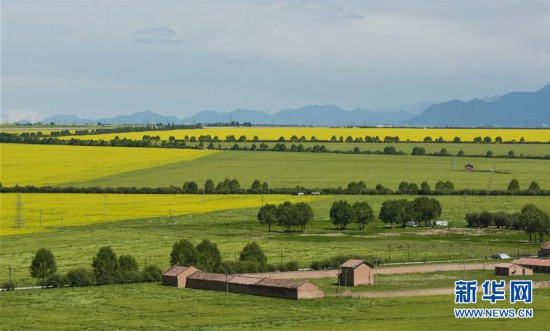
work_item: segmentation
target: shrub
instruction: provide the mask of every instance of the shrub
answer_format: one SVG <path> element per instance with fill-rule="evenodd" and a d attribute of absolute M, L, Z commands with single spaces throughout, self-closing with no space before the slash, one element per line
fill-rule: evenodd
<path fill-rule="evenodd" d="M 297 271 L 299 267 L 299 266 L 297 261 L 290 261 L 285 264 L 287 270 L 292 271 Z"/>
<path fill-rule="evenodd" d="M 144 280 L 146 279 L 149 281 L 158 281 L 162 280 L 162 270 L 158 267 L 154 265 L 150 265 L 146 267 L 145 267 L 143 271 L 143 275 L 142 276 Z"/>
<path fill-rule="evenodd" d="M 91 272 L 83 268 L 79 268 L 81 269 L 74 269 L 68 272 L 66 277 L 68 285 L 73 286 L 89 286 L 94 284 L 95 280 L 94 274 Z"/>
<path fill-rule="evenodd" d="M 57 273 L 54 273 L 47 278 L 44 283 L 44 286 L 56 288 L 62 287 L 66 285 L 67 283 L 67 277 L 64 276 Z"/>
<path fill-rule="evenodd" d="M 17 284 L 14 282 L 6 282 L 1 285 L 2 291 L 10 291 L 15 290 L 16 287 L 17 289 Z"/>
<path fill-rule="evenodd" d="M 288 271 L 288 269 L 286 265 L 287 264 L 279 264 L 277 267 L 278 270 L 282 272 L 284 272 Z"/>

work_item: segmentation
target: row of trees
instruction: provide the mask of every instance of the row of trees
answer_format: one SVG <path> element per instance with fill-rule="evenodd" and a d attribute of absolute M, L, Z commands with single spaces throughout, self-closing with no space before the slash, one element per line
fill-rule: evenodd
<path fill-rule="evenodd" d="M 404 227 L 410 222 L 420 225 L 429 226 L 441 215 L 442 207 L 440 203 L 437 199 L 425 197 L 420 197 L 411 201 L 404 199 L 387 200 L 383 202 L 379 215 L 379 219 L 385 223 L 389 223 L 393 229 L 394 223 L 400 224 Z"/>
<path fill-rule="evenodd" d="M 267 204 L 261 207 L 257 215 L 257 217 L 260 223 L 268 226 L 268 231 L 271 231 L 272 225 L 277 225 L 285 228 L 287 232 L 290 231 L 291 226 L 294 230 L 298 227 L 301 231 L 305 231 L 306 226 L 312 222 L 313 218 L 313 212 L 311 208 L 307 203 L 301 202 L 294 204 L 288 201 L 286 201 L 279 205 Z"/>
<path fill-rule="evenodd" d="M 188 240 L 182 239 L 174 244 L 172 250 L 170 257 L 170 265 L 194 266 L 203 271 L 232 274 L 237 273 L 249 273 L 271 271 L 291 271 L 299 269 L 297 261 L 291 261 L 277 265 L 269 264 L 266 254 L 260 246 L 255 242 L 247 244 L 240 253 L 238 261 L 222 261 L 220 252 L 216 244 L 206 239 L 203 240 L 195 246 Z"/>
<path fill-rule="evenodd" d="M 492 212 L 484 211 L 480 213 L 469 213 L 465 215 L 465 219 L 469 227 L 477 227 L 481 228 L 493 226 L 500 228 L 511 228 L 525 231 L 529 236 L 530 243 L 534 233 L 535 237 L 535 242 L 537 233 L 540 242 L 544 242 L 544 236 L 550 234 L 550 218 L 548 214 L 532 204 L 526 204 L 521 210 L 521 212 L 512 213 L 496 212 Z"/>
<path fill-rule="evenodd" d="M 64 275 L 57 274 L 57 265 L 54 255 L 50 250 L 44 248 L 38 249 L 32 260 L 30 267 L 30 276 L 38 280 L 38 284 L 44 286 L 59 287 L 67 285 L 72 286 L 87 286 L 97 284 L 106 284 L 159 281 L 161 278 L 161 270 L 157 267 L 153 265 L 146 266 L 141 272 L 136 260 L 130 255 L 122 255 L 117 258 L 115 252 L 109 247 L 101 247 L 92 261 L 92 272 L 82 268 L 71 270 Z"/>

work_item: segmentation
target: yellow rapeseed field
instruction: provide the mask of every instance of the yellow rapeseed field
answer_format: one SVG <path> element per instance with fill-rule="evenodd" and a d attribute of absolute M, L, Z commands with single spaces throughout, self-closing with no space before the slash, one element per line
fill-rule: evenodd
<path fill-rule="evenodd" d="M 165 195 L 83 194 L 21 194 L 23 222 L 23 227 L 19 228 L 15 227 L 17 193 L 0 194 L 1 203 L 0 208 L 0 235 L 12 235 L 54 230 L 59 227 L 88 225 L 90 224 L 143 218 L 162 217 L 169 221 L 170 215 L 181 215 L 202 213 L 223 210 L 260 207 L 262 202 L 278 204 L 288 200 L 293 202 L 310 201 L 314 199 L 322 199 L 323 197 L 276 195 L 244 195 L 181 195 Z"/>
<path fill-rule="evenodd" d="M 190 129 L 166 131 L 133 132 L 124 133 L 78 136 L 77 139 L 99 139 L 110 140 L 116 137 L 141 140 L 144 135 L 159 136 L 166 141 L 171 135 L 178 139 L 182 139 L 186 136 L 193 136 L 197 138 L 201 135 L 210 135 L 225 140 L 226 136 L 233 135 L 238 139 L 241 135 L 246 136 L 247 140 L 253 140 L 255 135 L 261 140 L 278 140 L 281 136 L 288 140 L 295 134 L 298 138 L 304 136 L 309 141 L 313 135 L 320 140 L 330 140 L 334 135 L 338 140 L 341 136 L 345 139 L 349 136 L 354 137 L 377 136 L 382 140 L 386 136 L 399 136 L 401 141 L 421 141 L 428 136 L 434 139 L 441 137 L 450 142 L 456 137 L 460 137 L 462 141 L 470 142 L 476 137 L 484 137 L 489 136 L 494 141 L 499 135 L 504 141 L 519 140 L 523 137 L 528 142 L 550 142 L 550 130 L 536 129 L 444 129 L 422 128 L 345 128 L 311 127 L 224 127 L 219 128 Z M 70 139 L 74 137 L 64 137 L 61 139 Z"/>
<path fill-rule="evenodd" d="M 193 160 L 217 151 L 186 150 L 147 148 L 97 147 L 89 147 L 54 145 L 8 144 L 0 144 L 0 182 L 5 186 L 22 185 L 31 185 L 40 186 L 82 181 L 106 176 L 175 162 Z"/>

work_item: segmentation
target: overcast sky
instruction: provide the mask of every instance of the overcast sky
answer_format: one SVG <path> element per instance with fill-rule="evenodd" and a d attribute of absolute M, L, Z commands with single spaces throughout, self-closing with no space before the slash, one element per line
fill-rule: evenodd
<path fill-rule="evenodd" d="M 87 118 L 98 118 L 149 110 L 165 115 L 186 117 L 202 110 L 229 111 L 240 107 L 268 112 L 312 104 L 335 104 L 348 109 L 388 110 L 391 106 L 406 105 L 425 101 L 438 102 L 457 98 L 464 100 L 516 91 L 535 91 L 550 82 L 550 1 L 463 0 L 401 1 L 106 1 L 95 0 L 49 1 L 1 0 L 2 113 L 12 116 L 70 114 Z"/>

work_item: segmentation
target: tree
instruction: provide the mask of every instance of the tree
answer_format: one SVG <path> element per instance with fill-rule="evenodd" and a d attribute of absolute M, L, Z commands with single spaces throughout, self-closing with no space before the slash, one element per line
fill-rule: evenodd
<path fill-rule="evenodd" d="M 415 220 L 419 223 L 424 222 L 425 226 L 430 225 L 431 221 L 437 219 L 441 215 L 442 209 L 440 202 L 437 199 L 425 197 L 420 197 L 413 200 L 413 205 Z"/>
<path fill-rule="evenodd" d="M 93 259 L 92 265 L 94 272 L 95 276 L 99 282 L 106 283 L 114 283 L 118 274 L 120 267 L 116 255 L 110 246 L 105 246 L 101 247 L 96 255 Z"/>
<path fill-rule="evenodd" d="M 207 179 L 204 186 L 204 192 L 208 194 L 216 193 L 215 192 L 215 187 L 214 183 L 211 179 Z"/>
<path fill-rule="evenodd" d="M 479 216 L 479 223 L 480 227 L 488 227 L 492 225 L 493 225 L 493 216 L 490 212 L 486 211 L 483 211 Z"/>
<path fill-rule="evenodd" d="M 276 206 L 272 204 L 267 204 L 262 207 L 261 207 L 257 217 L 260 223 L 268 226 L 268 231 L 271 231 L 271 227 L 272 225 L 277 223 L 278 210 L 277 206 Z"/>
<path fill-rule="evenodd" d="M 135 259 L 135 258 L 130 255 L 121 255 L 119 258 L 118 262 L 120 267 L 121 272 L 134 272 L 139 270 L 138 265 Z"/>
<path fill-rule="evenodd" d="M 230 181 L 229 188 L 230 192 L 233 193 L 238 193 L 240 189 L 240 185 L 237 179 L 233 179 Z"/>
<path fill-rule="evenodd" d="M 197 245 L 196 249 L 198 253 L 198 264 L 199 268 L 209 271 L 213 272 L 217 270 L 221 263 L 221 255 L 219 250 L 216 244 L 211 242 L 205 238 Z"/>
<path fill-rule="evenodd" d="M 255 241 L 246 245 L 241 252 L 239 260 L 242 261 L 249 261 L 257 264 L 263 267 L 267 262 L 267 258 L 264 252 L 261 248 Z"/>
<path fill-rule="evenodd" d="M 508 191 L 519 191 L 520 189 L 519 183 L 517 179 L 512 179 L 509 184 L 508 187 Z"/>
<path fill-rule="evenodd" d="M 427 181 L 425 181 L 421 183 L 421 189 L 420 187 L 421 194 L 429 194 L 430 192 L 430 186 Z"/>
<path fill-rule="evenodd" d="M 258 180 L 254 180 L 251 186 L 251 189 L 253 193 L 260 193 L 262 189 L 261 182 Z"/>
<path fill-rule="evenodd" d="M 401 193 L 405 193 L 407 192 L 409 187 L 409 183 L 404 181 L 402 181 L 399 185 L 398 189 Z"/>
<path fill-rule="evenodd" d="M 263 182 L 265 183 L 262 183 L 262 193 L 268 193 L 269 191 L 269 184 L 267 182 Z"/>
<path fill-rule="evenodd" d="M 300 202 L 293 205 L 294 210 L 295 222 L 296 225 L 300 226 L 301 230 L 305 232 L 305 227 L 312 222 L 313 218 L 313 212 L 311 208 L 308 204 L 303 202 Z"/>
<path fill-rule="evenodd" d="M 194 194 L 198 192 L 198 187 L 197 183 L 193 181 L 188 181 L 190 182 L 185 182 L 183 186 L 183 190 L 187 193 L 189 193 Z"/>
<path fill-rule="evenodd" d="M 490 150 L 489 149 L 486 153 L 486 157 L 488 158 L 492 158 L 493 156 L 493 152 Z"/>
<path fill-rule="evenodd" d="M 279 205 L 277 209 L 277 224 L 286 228 L 286 231 L 290 231 L 290 227 L 292 226 L 296 226 L 296 219 L 295 210 L 292 205 L 289 201 L 285 201 L 284 203 Z"/>
<path fill-rule="evenodd" d="M 198 253 L 196 249 L 190 241 L 183 239 L 174 244 L 170 257 L 170 263 L 172 266 L 176 265 L 187 266 L 196 265 L 198 261 Z"/>
<path fill-rule="evenodd" d="M 401 223 L 404 227 L 407 222 L 412 221 L 414 217 L 412 205 L 410 202 L 405 199 L 398 199 L 396 200 L 388 200 L 383 202 L 380 212 L 379 217 L 384 223 L 390 223 L 392 228 L 394 223 Z"/>
<path fill-rule="evenodd" d="M 36 251 L 35 255 L 31 263 L 30 270 L 31 277 L 40 279 L 43 284 L 45 279 L 49 276 L 53 274 L 57 271 L 57 266 L 53 255 L 49 249 L 41 248 Z"/>
<path fill-rule="evenodd" d="M 371 206 L 366 202 L 355 202 L 352 207 L 355 215 L 355 218 L 356 222 L 360 224 L 362 229 L 364 230 L 366 224 L 374 220 L 375 219 Z"/>
<path fill-rule="evenodd" d="M 520 218 L 521 225 L 525 232 L 529 234 L 529 239 L 531 243 L 532 240 L 532 233 L 539 233 L 539 235 L 547 234 L 550 228 L 550 222 L 548 214 L 541 210 L 533 204 L 528 204 L 523 207 L 521 211 Z"/>
<path fill-rule="evenodd" d="M 339 225 L 341 229 L 345 229 L 347 225 L 355 221 L 355 214 L 353 209 L 351 205 L 346 201 L 342 200 L 334 202 L 330 210 L 330 218 L 333 224 Z"/>
<path fill-rule="evenodd" d="M 540 191 L 540 187 L 538 183 L 535 181 L 533 181 L 530 183 L 529 190 L 534 191 Z"/>
<path fill-rule="evenodd" d="M 444 190 L 449 191 L 455 190 L 454 189 L 454 183 L 450 181 L 446 181 L 444 185 Z"/>

